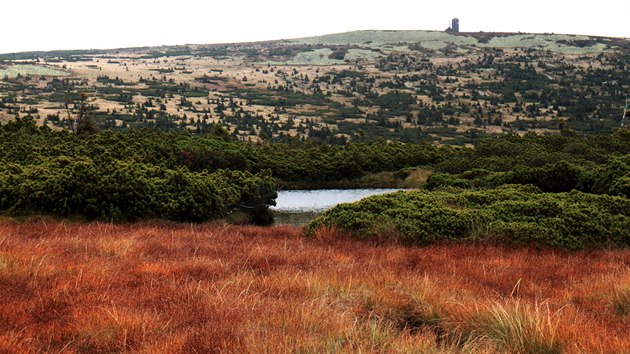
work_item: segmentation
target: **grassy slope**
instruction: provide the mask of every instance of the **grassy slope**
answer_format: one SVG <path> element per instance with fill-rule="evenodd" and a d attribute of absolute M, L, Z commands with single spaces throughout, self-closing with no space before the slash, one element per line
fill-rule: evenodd
<path fill-rule="evenodd" d="M 470 351 L 629 352 L 630 346 L 626 333 L 630 306 L 630 251 L 583 251 L 574 253 L 544 250 L 498 248 L 489 246 L 439 245 L 423 248 L 396 246 L 377 246 L 366 243 L 330 240 L 333 235 L 320 231 L 313 240 L 303 238 L 299 229 L 286 227 L 264 228 L 217 225 L 166 225 L 154 223 L 130 225 L 54 223 L 42 221 L 20 224 L 0 222 L 0 344 L 0 351 L 71 351 L 98 352 L 128 350 L 148 352 L 282 352 Z"/>
<path fill-rule="evenodd" d="M 601 40 L 601 38 L 578 35 L 558 34 L 522 34 L 513 33 L 487 34 L 494 37 L 488 40 L 480 41 L 475 37 L 481 37 L 482 33 L 467 33 L 453 34 L 437 31 L 422 31 L 418 30 L 398 31 L 366 30 L 362 31 L 345 32 L 312 37 L 301 38 L 287 41 L 289 42 L 305 44 L 342 45 L 356 45 L 368 47 L 378 47 L 386 45 L 391 45 L 411 43 L 421 43 L 425 48 L 429 48 L 437 42 L 445 44 L 450 43 L 459 46 L 470 46 L 496 48 L 516 48 L 525 47 L 569 54 L 599 53 L 607 47 L 604 43 L 593 43 L 583 46 L 572 45 L 574 41 Z"/>

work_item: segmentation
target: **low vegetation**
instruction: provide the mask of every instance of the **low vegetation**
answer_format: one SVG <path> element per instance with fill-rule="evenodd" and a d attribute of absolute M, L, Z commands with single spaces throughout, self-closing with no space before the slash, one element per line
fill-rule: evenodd
<path fill-rule="evenodd" d="M 249 222 L 266 223 L 271 222 L 268 209 L 276 197 L 276 183 L 267 170 L 255 174 L 248 171 L 233 169 L 207 161 L 209 165 L 196 170 L 177 160 L 187 158 L 186 151 L 160 150 L 159 146 L 167 147 L 172 141 L 149 142 L 146 137 L 136 140 L 131 136 L 94 133 L 85 136 L 36 127 L 33 120 L 20 118 L 0 128 L 0 141 L 3 147 L 0 158 L 0 212 L 14 216 L 26 216 L 36 214 L 43 214 L 61 217 L 118 221 L 134 221 L 140 219 L 155 219 L 199 222 L 221 218 L 237 210 L 246 210 L 250 215 Z M 229 155 L 229 151 L 222 151 L 222 156 Z M 172 159 L 167 156 L 168 151 L 173 154 Z"/>
<path fill-rule="evenodd" d="M 323 231 L 315 238 L 304 240 L 299 229 L 287 227 L 239 227 L 220 224 L 190 225 L 145 224 L 115 225 L 104 223 L 80 224 L 44 220 L 21 223 L 2 221 L 0 230 L 0 351 L 15 352 L 252 352 L 407 352 L 538 353 L 627 352 L 630 348 L 627 332 L 627 313 L 620 310 L 622 290 L 619 285 L 628 279 L 629 250 L 564 251 L 447 244 L 419 248 L 332 239 Z"/>
<path fill-rule="evenodd" d="M 426 188 L 430 190 L 446 186 L 453 186 L 465 188 L 490 188 L 505 184 L 517 183 L 534 185 L 546 192 L 567 192 L 575 190 L 591 193 L 626 197 L 630 197 L 630 129 L 617 129 L 611 134 L 603 134 L 586 137 L 572 133 L 543 136 L 531 133 L 521 137 L 514 135 L 496 136 L 479 141 L 473 149 L 460 150 L 446 157 L 435 166 L 435 173 L 431 175 L 427 182 Z"/>
<path fill-rule="evenodd" d="M 372 213 L 380 214 L 386 223 L 376 223 L 385 231 L 395 231 L 410 235 L 418 242 L 426 242 L 425 238 L 466 238 L 474 225 L 493 224 L 493 233 L 516 233 L 513 237 L 529 239 L 543 237 L 542 243 L 574 248 L 590 243 L 625 244 L 623 232 L 613 240 L 603 229 L 625 230 L 624 212 L 614 208 L 584 209 L 580 203 L 626 203 L 629 191 L 630 164 L 627 160 L 630 134 L 622 128 L 611 134 L 584 136 L 573 134 L 543 136 L 532 133 L 525 136 L 505 135 L 481 140 L 474 149 L 438 148 L 425 143 L 407 144 L 379 140 L 335 146 L 328 146 L 305 143 L 282 144 L 278 143 L 255 144 L 232 141 L 220 125 L 213 126 L 213 133 L 201 137 L 183 132 L 171 132 L 149 129 L 132 129 L 126 132 L 92 131 L 85 134 L 74 134 L 37 126 L 31 117 L 23 117 L 0 127 L 0 138 L 3 148 L 0 152 L 0 212 L 11 215 L 47 214 L 65 217 L 123 221 L 150 219 L 201 221 L 221 218 L 235 210 L 250 209 L 264 220 L 269 205 L 273 204 L 278 186 L 293 188 L 340 187 L 418 187 L 426 182 L 425 189 L 432 190 L 448 187 L 467 188 L 493 188 L 508 184 L 532 185 L 536 188 L 508 188 L 495 191 L 474 191 L 470 196 L 488 201 L 453 201 L 443 193 L 418 193 L 418 201 L 391 201 L 393 208 L 354 210 L 366 215 L 343 220 L 333 215 L 324 223 L 330 227 L 337 223 L 361 233 L 369 228 L 362 222 L 375 223 Z M 426 223 L 429 214 L 422 216 L 416 205 L 431 195 L 461 208 L 445 206 L 435 213 L 449 215 L 453 220 L 443 222 L 449 229 L 434 225 L 428 228 L 415 223 Z M 526 206 L 520 204 L 508 213 L 498 209 L 495 198 L 521 203 L 529 198 L 550 204 L 548 210 L 530 210 L 523 215 Z M 574 230 L 569 224 L 576 224 L 579 218 L 595 218 L 593 224 L 584 229 Z M 539 193 L 546 192 L 582 191 L 556 195 Z M 536 216 L 547 219 L 548 225 L 539 225 Z M 518 223 L 519 231 L 509 229 L 513 222 Z M 397 225 L 394 229 L 387 230 L 390 221 Z M 581 210 L 579 215 L 569 213 L 570 209 Z M 584 193 L 622 197 L 618 199 Z M 566 228 L 555 230 L 561 224 Z"/>
<path fill-rule="evenodd" d="M 572 133 L 544 136 L 533 134 L 496 136 L 482 140 L 472 149 L 460 149 L 441 154 L 441 159 L 434 166 L 434 172 L 428 176 L 424 190 L 372 197 L 355 203 L 336 206 L 311 223 L 307 233 L 314 234 L 321 228 L 338 230 L 343 234 L 366 240 L 394 240 L 414 244 L 425 244 L 443 240 L 474 241 L 487 241 L 505 244 L 523 244 L 577 249 L 585 247 L 630 247 L 630 203 L 630 166 L 627 129 L 618 129 L 613 134 L 594 136 L 587 138 Z"/>
<path fill-rule="evenodd" d="M 0 213 L 15 216 L 43 214 L 74 218 L 126 221 L 142 219 L 159 219 L 196 222 L 221 218 L 237 210 L 251 214 L 250 221 L 269 222 L 268 205 L 273 205 L 278 185 L 308 188 L 327 186 L 347 186 L 417 185 L 426 179 L 424 173 L 413 167 L 440 160 L 437 149 L 427 144 L 390 143 L 383 140 L 334 147 L 311 144 L 254 144 L 231 141 L 221 126 L 216 126 L 212 134 L 200 137 L 183 132 L 133 129 L 125 132 L 92 132 L 77 134 L 37 126 L 31 117 L 23 117 L 0 127 Z"/>
<path fill-rule="evenodd" d="M 338 205 L 327 211 L 309 225 L 309 233 L 313 234 L 321 227 L 333 228 L 361 239 L 392 239 L 415 244 L 423 244 L 447 240 L 476 241 L 488 241 L 506 244 L 518 244 L 561 247 L 575 249 L 591 246 L 611 246 L 630 247 L 630 200 L 626 198 L 588 194 L 576 191 L 568 193 L 544 193 L 532 186 L 505 185 L 495 189 L 481 190 L 469 190 L 453 188 L 430 192 L 424 191 L 399 192 L 385 195 L 373 196 L 354 203 Z"/>

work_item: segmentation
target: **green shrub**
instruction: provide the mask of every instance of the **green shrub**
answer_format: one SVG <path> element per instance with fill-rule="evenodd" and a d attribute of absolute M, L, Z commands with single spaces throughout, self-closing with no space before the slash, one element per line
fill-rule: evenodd
<path fill-rule="evenodd" d="M 588 136 L 573 134 L 551 135 L 544 136 L 529 132 L 523 136 L 509 134 L 492 136 L 479 141 L 474 149 L 461 149 L 449 154 L 444 154 L 436 166 L 436 172 L 428 178 L 426 188 L 431 190 L 445 186 L 452 186 L 466 188 L 491 188 L 504 184 L 532 184 L 546 192 L 568 192 L 574 189 L 589 193 L 605 194 L 630 197 L 630 190 L 628 180 L 630 176 L 630 135 L 627 129 L 617 129 L 611 134 L 603 134 Z"/>
<path fill-rule="evenodd" d="M 544 245 L 572 249 L 577 249 L 588 245 L 597 246 L 615 245 L 620 246 L 630 246 L 630 199 L 605 195 L 596 195 L 573 191 L 569 193 L 545 193 L 532 186 L 505 185 L 495 189 L 481 190 L 469 190 L 450 187 L 434 191 L 404 191 L 367 198 L 358 202 L 339 205 L 329 210 L 308 225 L 307 230 L 309 234 L 321 227 L 335 228 L 352 236 L 364 239 L 379 238 L 384 224 L 388 225 L 387 238 L 401 239 L 411 243 L 422 244 L 439 240 L 460 240 L 475 241 L 481 239 L 502 243 Z"/>
<path fill-rule="evenodd" d="M 39 213 L 64 217 L 77 216 L 92 219 L 100 219 L 120 221 L 155 218 L 182 221 L 202 221 L 223 217 L 233 210 L 243 207 L 265 209 L 276 197 L 275 182 L 268 173 L 256 175 L 244 171 L 190 172 L 187 168 L 169 169 L 127 160 L 112 160 L 105 164 L 98 164 L 86 157 L 72 158 L 64 156 L 48 160 L 38 165 L 22 166 L 12 164 L 0 168 L 0 210 L 13 215 Z"/>

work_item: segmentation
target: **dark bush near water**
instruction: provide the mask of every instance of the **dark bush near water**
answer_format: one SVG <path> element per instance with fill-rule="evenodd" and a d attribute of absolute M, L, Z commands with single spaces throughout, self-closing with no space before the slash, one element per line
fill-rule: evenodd
<path fill-rule="evenodd" d="M 395 240 L 413 244 L 426 244 L 438 241 L 487 241 L 517 245 L 534 245 L 578 249 L 588 246 L 601 247 L 630 247 L 630 199 L 606 195 L 597 195 L 574 191 L 566 193 L 546 193 L 531 185 L 504 185 L 494 189 L 474 190 L 450 187 L 432 191 L 405 191 L 370 197 L 358 202 L 336 206 L 308 225 L 306 233 L 313 234 L 319 227 L 335 228 L 340 232 L 359 239 L 376 240 Z"/>

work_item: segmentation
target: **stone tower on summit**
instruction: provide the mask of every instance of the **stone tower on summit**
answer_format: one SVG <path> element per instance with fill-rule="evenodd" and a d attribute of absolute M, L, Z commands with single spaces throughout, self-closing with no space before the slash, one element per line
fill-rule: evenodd
<path fill-rule="evenodd" d="M 446 32 L 450 32 L 457 33 L 459 32 L 459 19 L 457 18 L 453 18 L 451 21 L 450 25 L 447 29 Z"/>
<path fill-rule="evenodd" d="M 459 19 L 457 18 L 453 18 L 451 22 L 452 22 L 451 29 L 452 27 L 453 32 L 459 33 Z"/>

